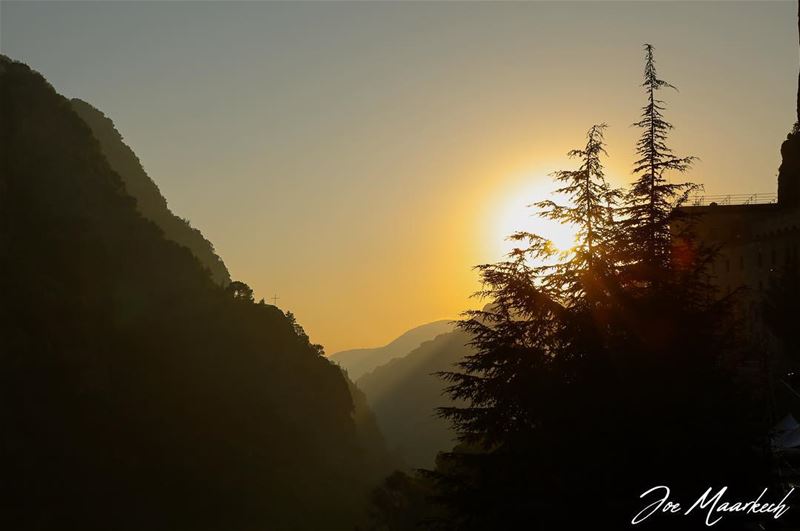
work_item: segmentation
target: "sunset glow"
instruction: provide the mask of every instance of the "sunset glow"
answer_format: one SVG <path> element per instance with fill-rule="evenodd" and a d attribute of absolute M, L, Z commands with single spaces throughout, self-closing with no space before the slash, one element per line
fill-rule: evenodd
<path fill-rule="evenodd" d="M 704 530 L 725 518 L 724 529 L 800 529 L 800 463 L 800 139 L 800 0 L 672 1 L 173 1 L 0 0 L 0 307 L 1 531 L 424 531 L 542 531 L 554 529 L 630 529 L 651 518 L 655 529 Z"/>
<path fill-rule="evenodd" d="M 574 167 L 566 152 L 582 145 L 586 128 L 600 121 L 608 122 L 608 181 L 618 187 L 629 184 L 637 132 L 628 125 L 637 119 L 641 97 L 641 44 L 650 41 L 659 47 L 659 64 L 682 91 L 670 100 L 676 149 L 702 158 L 687 180 L 704 183 L 708 194 L 765 192 L 780 162 L 779 144 L 792 124 L 784 110 L 795 105 L 796 59 L 793 3 L 625 2 L 416 3 L 278 2 L 163 2 L 4 2 L 2 51 L 41 72 L 60 92 L 92 103 L 112 120 L 178 216 L 188 219 L 212 243 L 233 277 L 253 287 L 256 299 L 278 296 L 278 306 L 294 313 L 312 338 L 330 353 L 349 348 L 383 345 L 417 324 L 458 316 L 479 284 L 472 266 L 502 258 L 514 245 L 506 237 L 524 229 L 550 238 L 560 250 L 574 242 L 571 228 L 533 217 L 529 204 L 550 197 L 552 171 Z M 732 50 L 748 50 L 745 59 L 730 60 Z M 714 64 L 714 77 L 699 75 Z M 654 19 L 661 24 L 644 33 Z M 730 153 L 748 153 L 734 161 Z"/>
<path fill-rule="evenodd" d="M 575 227 L 539 217 L 537 208 L 531 204 L 544 200 L 550 199 L 558 202 L 560 198 L 551 192 L 554 187 L 549 175 L 531 176 L 531 184 L 515 190 L 511 190 L 499 208 L 496 216 L 494 233 L 491 244 L 504 255 L 525 243 L 509 240 L 510 236 L 516 232 L 522 231 L 529 232 L 548 239 L 558 251 L 564 252 L 570 250 L 574 246 L 576 238 Z"/>

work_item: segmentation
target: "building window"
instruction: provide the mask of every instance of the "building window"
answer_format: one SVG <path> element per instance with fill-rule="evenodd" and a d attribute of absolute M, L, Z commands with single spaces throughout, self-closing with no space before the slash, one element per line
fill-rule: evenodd
<path fill-rule="evenodd" d="M 761 252 L 759 252 L 757 256 L 757 265 L 760 269 L 761 268 L 763 264 L 763 260 Z"/>
<path fill-rule="evenodd" d="M 730 259 L 726 259 L 725 262 L 725 268 L 726 272 L 730 272 Z"/>

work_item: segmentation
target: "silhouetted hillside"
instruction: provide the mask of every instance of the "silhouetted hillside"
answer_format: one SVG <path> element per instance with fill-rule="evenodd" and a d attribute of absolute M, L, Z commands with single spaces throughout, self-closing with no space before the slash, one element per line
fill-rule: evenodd
<path fill-rule="evenodd" d="M 380 430 L 376 416 L 369 405 L 366 395 L 344 374 L 353 402 L 353 417 L 356 427 L 359 444 L 364 452 L 366 464 L 370 469 L 387 473 L 403 467 L 404 463 L 401 456 L 395 453 L 389 454 L 387 450 L 385 438 Z"/>
<path fill-rule="evenodd" d="M 368 372 L 392 359 L 404 356 L 424 342 L 434 338 L 438 335 L 452 331 L 454 327 L 451 321 L 441 320 L 416 327 L 406 332 L 388 344 L 382 347 L 353 349 L 335 353 L 329 358 L 344 368 L 352 379 L 356 380 Z"/>
<path fill-rule="evenodd" d="M 436 416 L 435 407 L 452 405 L 452 401 L 443 394 L 444 382 L 434 372 L 452 370 L 454 364 L 471 351 L 466 345 L 470 337 L 459 329 L 439 336 L 431 341 L 427 341 L 405 356 L 394 359 L 358 379 L 356 384 L 364 392 L 371 407 L 378 419 L 378 423 L 390 449 L 400 454 L 408 465 L 417 468 L 423 467 L 432 468 L 437 451 L 450 451 L 454 445 L 455 434 L 450 428 L 448 422 Z"/>
<path fill-rule="evenodd" d="M 189 248 L 203 266 L 209 269 L 215 282 L 225 285 L 230 281 L 229 272 L 220 257 L 215 253 L 213 245 L 205 238 L 200 231 L 192 227 L 188 221 L 173 214 L 155 182 L 148 176 L 134 152 L 127 146 L 111 120 L 90 104 L 79 99 L 72 99 L 71 104 L 76 113 L 85 121 L 100 144 L 100 148 L 111 168 L 120 176 L 128 194 L 135 198 L 139 212 L 160 227 L 167 238 Z"/>
<path fill-rule="evenodd" d="M 384 473 L 379 450 L 365 448 L 377 436 L 354 422 L 353 400 L 339 368 L 320 355 L 297 324 L 274 306 L 257 304 L 217 285 L 188 249 L 167 239 L 155 224 L 140 215 L 121 178 L 109 165 L 89 127 L 39 74 L 0 55 L 0 369 L 0 417 L 3 435 L 0 444 L 0 495 L 3 499 L 0 530 L 221 530 L 353 530 L 369 486 Z"/>

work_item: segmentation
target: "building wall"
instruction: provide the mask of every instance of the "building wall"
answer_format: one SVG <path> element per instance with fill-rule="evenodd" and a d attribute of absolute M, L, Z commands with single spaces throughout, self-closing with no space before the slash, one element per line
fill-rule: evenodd
<path fill-rule="evenodd" d="M 800 208 L 788 208 L 773 204 L 758 205 L 714 205 L 683 208 L 685 212 L 694 216 L 696 237 L 702 242 L 719 250 L 710 268 L 711 278 L 721 297 L 737 292 L 737 311 L 743 316 L 748 336 L 760 343 L 773 343 L 762 317 L 763 302 L 771 284 L 777 281 L 789 269 L 797 271 L 800 254 Z"/>

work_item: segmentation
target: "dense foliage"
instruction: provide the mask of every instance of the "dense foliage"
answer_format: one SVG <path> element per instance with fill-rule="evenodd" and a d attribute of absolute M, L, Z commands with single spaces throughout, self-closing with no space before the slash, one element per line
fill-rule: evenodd
<path fill-rule="evenodd" d="M 160 227 L 140 215 L 119 174 L 111 168 L 90 129 L 74 111 L 73 105 L 27 67 L 0 56 L 0 375 L 0 495 L 3 500 L 0 528 L 10 530 L 42 529 L 101 530 L 322 530 L 353 529 L 371 481 L 383 472 L 379 449 L 365 447 L 380 440 L 373 430 L 363 437 L 354 418 L 353 400 L 340 369 L 326 360 L 294 321 L 273 306 L 252 302 L 242 282 L 229 291 L 217 285 L 188 249 L 165 238 Z"/>

